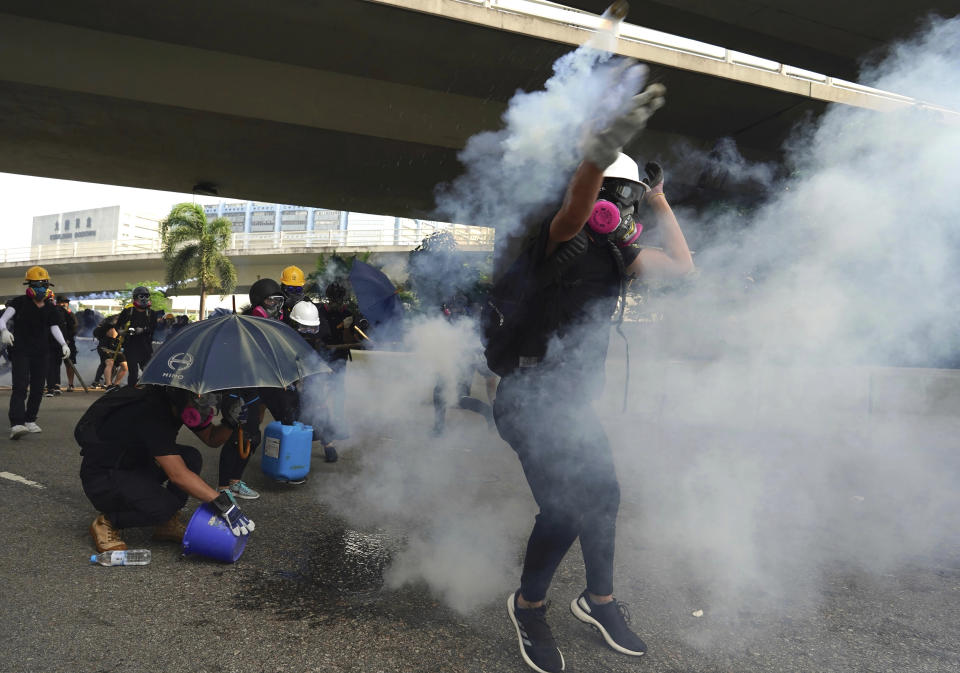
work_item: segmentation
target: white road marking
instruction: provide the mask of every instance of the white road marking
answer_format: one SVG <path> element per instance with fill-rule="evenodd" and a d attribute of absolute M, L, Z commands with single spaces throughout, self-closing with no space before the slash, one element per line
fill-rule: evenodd
<path fill-rule="evenodd" d="M 13 481 L 21 483 L 34 488 L 41 489 L 46 488 L 41 484 L 16 474 L 3 471 L 5 472 L 0 472 L 0 477 Z"/>

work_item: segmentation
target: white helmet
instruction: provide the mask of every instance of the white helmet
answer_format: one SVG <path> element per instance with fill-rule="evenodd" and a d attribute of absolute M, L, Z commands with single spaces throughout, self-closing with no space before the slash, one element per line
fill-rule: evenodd
<path fill-rule="evenodd" d="M 294 321 L 304 326 L 313 327 L 319 326 L 320 323 L 318 310 L 312 302 L 308 301 L 300 301 L 293 306 L 289 317 Z"/>
<path fill-rule="evenodd" d="M 603 178 L 618 178 L 630 180 L 637 183 L 641 182 L 637 163 L 627 155 L 621 152 L 618 157 L 603 173 Z"/>

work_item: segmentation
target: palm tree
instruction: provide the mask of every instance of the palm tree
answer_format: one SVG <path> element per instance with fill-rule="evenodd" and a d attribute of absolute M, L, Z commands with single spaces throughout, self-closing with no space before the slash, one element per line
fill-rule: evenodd
<path fill-rule="evenodd" d="M 233 227 L 228 219 L 221 217 L 208 221 L 202 207 L 194 203 L 181 203 L 174 206 L 161 224 L 162 253 L 166 268 L 166 280 L 174 287 L 179 287 L 185 282 L 195 280 L 199 287 L 200 297 L 199 314 L 202 319 L 205 315 L 205 302 L 207 291 L 216 290 L 224 294 L 232 292 L 237 283 L 236 269 L 230 259 L 223 254 L 230 242 Z"/>

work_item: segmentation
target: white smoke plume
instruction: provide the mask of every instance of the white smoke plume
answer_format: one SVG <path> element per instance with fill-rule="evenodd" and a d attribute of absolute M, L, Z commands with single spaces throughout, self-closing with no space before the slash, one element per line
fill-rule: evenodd
<path fill-rule="evenodd" d="M 888 386 L 891 406 L 928 393 L 896 389 L 898 378 L 862 374 L 865 366 L 942 364 L 960 352 L 957 321 L 960 191 L 955 186 L 960 127 L 949 115 L 914 109 L 880 112 L 835 105 L 812 127 L 798 131 L 789 148 L 789 179 L 776 180 L 772 167 L 746 164 L 730 143 L 719 143 L 708 158 L 712 169 L 771 186 L 770 198 L 759 208 L 699 220 L 680 210 L 681 225 L 690 232 L 725 232 L 696 252 L 700 276 L 678 290 L 647 300 L 665 319 L 629 330 L 633 348 L 629 415 L 603 414 L 621 475 L 622 503 L 618 529 L 617 587 L 639 578 L 682 594 L 693 592 L 715 612 L 734 613 L 748 602 L 761 611 L 784 601 L 817 601 L 820 572 L 835 562 L 876 570 L 936 551 L 958 531 L 957 460 L 940 433 L 955 433 L 948 410 L 940 420 L 863 408 L 862 399 L 878 400 L 875 387 Z M 359 459 L 361 470 L 324 493 L 334 510 L 356 525 L 396 526 L 407 539 L 387 575 L 391 587 L 419 581 L 460 611 L 468 612 L 515 586 L 522 548 L 535 508 L 511 451 L 480 422 L 458 423 L 452 415 L 445 437 L 430 438 L 430 394 L 438 378 L 456 380 L 458 367 L 475 355 L 476 336 L 436 320 L 413 330 L 414 356 L 385 354 L 370 376 L 351 377 L 353 407 L 372 403 L 354 422 L 355 439 L 385 447 Z M 438 208 L 451 220 L 497 227 L 499 236 L 557 202 L 578 159 L 577 143 L 586 127 L 639 88 L 642 72 L 633 69 L 631 83 L 611 89 L 615 66 L 603 51 L 585 47 L 560 59 L 544 91 L 514 96 L 500 131 L 473 137 L 462 155 L 464 177 L 438 190 Z M 920 37 L 892 48 L 889 58 L 869 68 L 861 82 L 960 109 L 960 20 L 936 21 Z M 616 338 L 611 342 L 606 393 L 597 408 L 620 410 L 623 358 Z M 577 561 L 574 547 L 564 564 Z"/>
<path fill-rule="evenodd" d="M 640 331 L 635 345 L 645 353 L 634 368 L 633 422 L 649 431 L 642 442 L 621 416 L 608 418 L 614 444 L 628 448 L 622 456 L 623 481 L 632 485 L 620 518 L 623 537 L 641 540 L 656 558 L 683 561 L 663 564 L 664 574 L 646 579 L 685 591 L 694 586 L 714 611 L 761 610 L 819 599 L 822 574 L 834 565 L 877 572 L 917 559 L 934 559 L 957 546 L 960 465 L 948 439 L 956 430 L 955 373 L 888 368 L 954 366 L 960 361 L 960 324 L 956 309 L 960 292 L 960 191 L 955 186 L 960 146 L 960 116 L 913 107 L 881 112 L 840 105 L 831 107 L 812 127 L 798 130 L 789 146 L 790 176 L 771 183 L 771 197 L 752 213 L 731 212 L 681 224 L 694 230 L 722 232 L 695 256 L 701 275 L 683 288 L 652 301 L 664 320 Z M 889 57 L 865 70 L 860 82 L 960 111 L 960 19 L 932 21 L 922 35 L 891 49 Z M 644 561 L 620 556 L 620 562 L 642 576 Z M 751 169 L 735 162 L 723 169 L 747 174 Z"/>

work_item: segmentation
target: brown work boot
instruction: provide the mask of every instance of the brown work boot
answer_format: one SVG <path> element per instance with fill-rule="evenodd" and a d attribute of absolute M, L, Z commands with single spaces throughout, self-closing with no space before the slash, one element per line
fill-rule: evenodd
<path fill-rule="evenodd" d="M 166 522 L 155 527 L 153 534 L 153 539 L 160 541 L 168 541 L 182 543 L 186 528 L 185 524 L 180 520 L 178 512 Z"/>
<path fill-rule="evenodd" d="M 104 514 L 100 514 L 91 525 L 89 530 L 98 552 L 126 550 L 127 546 L 121 538 L 119 532 L 107 518 Z"/>

